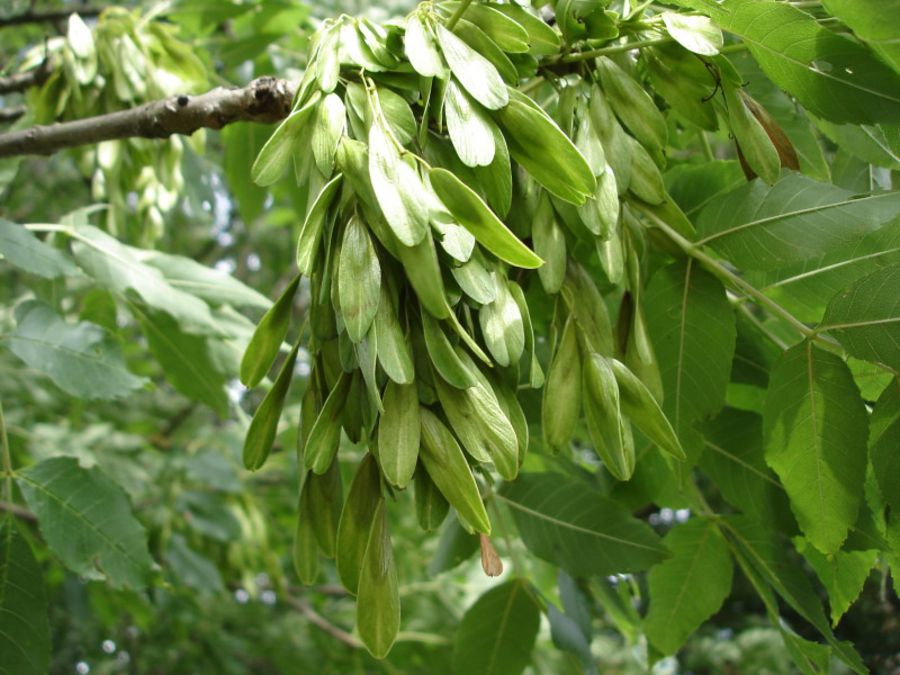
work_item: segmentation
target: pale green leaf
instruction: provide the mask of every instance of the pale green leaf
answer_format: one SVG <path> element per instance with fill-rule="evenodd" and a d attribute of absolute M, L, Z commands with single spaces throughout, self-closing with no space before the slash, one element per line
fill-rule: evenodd
<path fill-rule="evenodd" d="M 651 569 L 648 577 L 650 604 L 644 623 L 648 638 L 655 648 L 666 654 L 675 654 L 695 629 L 712 616 L 722 605 L 731 592 L 733 566 L 727 543 L 714 520 L 695 518 L 672 529 L 662 541 L 672 553 L 672 557 Z"/>
<path fill-rule="evenodd" d="M 787 351 L 773 369 L 763 415 L 766 461 L 779 476 L 789 496 L 792 509 L 802 530 L 811 544 L 826 555 L 838 550 L 855 522 L 861 501 L 867 456 L 868 425 L 866 411 L 850 372 L 843 359 L 805 342 Z"/>
<path fill-rule="evenodd" d="M 0 255 L 9 263 L 29 273 L 50 279 L 77 274 L 78 270 L 68 255 L 42 241 L 23 226 L 0 218 Z"/>
<path fill-rule="evenodd" d="M 829 304 L 821 328 L 830 332 L 841 342 L 850 354 L 859 358 L 882 363 L 896 370 L 900 370 L 900 274 L 900 263 L 877 270 L 857 281 L 836 295 Z"/>
<path fill-rule="evenodd" d="M 875 230 L 896 216 L 900 203 L 900 192 L 886 192 L 855 198 L 851 192 L 835 186 L 818 182 L 796 173 L 787 173 L 772 188 L 757 180 L 713 199 L 703 210 L 696 224 L 701 243 L 710 245 L 742 269 L 770 270 L 813 259 L 856 242 L 861 235 Z"/>

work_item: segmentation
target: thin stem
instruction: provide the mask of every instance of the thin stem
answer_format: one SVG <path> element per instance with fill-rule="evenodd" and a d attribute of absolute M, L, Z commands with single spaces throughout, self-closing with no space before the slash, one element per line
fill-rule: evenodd
<path fill-rule="evenodd" d="M 472 1 L 473 0 L 462 0 L 461 4 L 448 20 L 445 26 L 447 30 L 452 30 L 468 8 Z"/>
<path fill-rule="evenodd" d="M 739 52 L 744 51 L 748 49 L 748 45 L 743 42 L 723 46 L 719 51 L 720 54 L 727 54 Z"/>
<path fill-rule="evenodd" d="M 555 60 L 555 62 L 569 63 L 593 59 L 602 56 L 612 55 L 627 52 L 635 49 L 639 49 L 671 43 L 673 38 L 667 37 L 663 38 L 643 40 L 625 43 L 597 49 L 567 54 Z"/>
<path fill-rule="evenodd" d="M 637 208 L 647 217 L 687 254 L 702 264 L 713 273 L 750 296 L 786 321 L 805 338 L 812 338 L 816 337 L 816 331 L 808 327 L 780 305 L 713 258 L 697 248 L 694 243 L 686 239 L 648 209 L 638 206 Z"/>
<path fill-rule="evenodd" d="M 699 129 L 698 135 L 701 142 L 701 146 L 705 156 L 707 160 L 712 161 L 716 159 L 707 135 L 705 131 Z"/>
<path fill-rule="evenodd" d="M 4 497 L 4 501 L 8 503 L 12 503 L 12 489 L 13 473 L 11 455 L 6 428 L 2 402 L 0 402 L 0 454 L 2 454 L 2 469 L 5 480 L 3 489 Z"/>
<path fill-rule="evenodd" d="M 782 350 L 785 351 L 789 348 L 782 340 L 768 329 L 753 313 L 743 302 L 735 302 L 734 306 L 767 337 L 777 346 Z"/>

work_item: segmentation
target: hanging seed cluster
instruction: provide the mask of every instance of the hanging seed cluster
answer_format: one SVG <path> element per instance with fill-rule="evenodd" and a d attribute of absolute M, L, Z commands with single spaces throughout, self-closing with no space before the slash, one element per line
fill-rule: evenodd
<path fill-rule="evenodd" d="M 295 551 L 296 571 L 305 583 L 316 578 L 319 553 L 335 559 L 340 580 L 358 599 L 358 631 L 374 656 L 386 656 L 400 627 L 400 607 L 385 499 L 412 486 L 421 527 L 435 530 L 452 507 L 463 528 L 487 536 L 492 528 L 480 487 L 494 476 L 514 481 L 529 445 L 528 424 L 516 394 L 520 388 L 543 388 L 543 442 L 552 452 L 568 449 L 582 417 L 594 449 L 615 478 L 628 480 L 636 465 L 632 425 L 672 455 L 684 457 L 676 436 L 660 408 L 661 381 L 642 318 L 640 261 L 645 233 L 634 214 L 641 208 L 689 229 L 689 223 L 667 196 L 660 172 L 666 140 L 666 122 L 647 92 L 617 63 L 605 57 L 559 80 L 553 117 L 514 85 L 535 74 L 540 59 L 560 51 L 560 36 L 536 15 L 515 4 L 424 3 L 404 21 L 380 25 L 346 16 L 325 22 L 313 39 L 312 54 L 290 115 L 273 134 L 253 166 L 253 178 L 263 186 L 277 181 L 291 166 L 309 201 L 297 243 L 298 274 L 260 323 L 242 362 L 241 378 L 247 386 L 257 385 L 269 370 L 288 331 L 291 305 L 302 276 L 310 282 L 308 348 L 312 356 L 311 378 L 302 403 L 299 448 L 303 473 Z M 244 449 L 244 464 L 253 471 L 266 462 L 297 357 L 298 341 L 253 418 Z M 552 355 L 546 375 L 535 353 L 535 340 L 523 285 L 531 283 L 554 297 Z M 584 264 L 597 255 L 609 282 L 625 290 L 617 331 L 612 327 L 603 297 Z M 344 496 L 336 459 L 342 434 L 368 450 Z M 497 573 L 498 558 L 482 535 L 485 568 Z"/>

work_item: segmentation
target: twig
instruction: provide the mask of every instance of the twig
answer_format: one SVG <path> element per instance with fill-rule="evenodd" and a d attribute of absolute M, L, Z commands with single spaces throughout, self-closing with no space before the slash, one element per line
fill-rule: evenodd
<path fill-rule="evenodd" d="M 6 428 L 2 402 L 0 402 L 0 460 L 4 479 L 3 486 L 3 495 L 5 502 L 11 504 L 12 498 L 12 488 L 13 474 L 11 453 Z"/>
<path fill-rule="evenodd" d="M 43 12 L 37 12 L 32 10 L 10 17 L 0 19 L 0 28 L 27 24 L 40 23 L 54 23 L 58 21 L 68 19 L 69 16 L 76 13 L 83 18 L 98 16 L 104 8 L 102 7 L 75 7 L 68 9 Z"/>
<path fill-rule="evenodd" d="M 362 648 L 362 644 L 356 637 L 331 623 L 312 608 L 307 601 L 290 596 L 285 596 L 285 602 L 298 611 L 313 624 L 344 644 L 354 649 Z"/>
<path fill-rule="evenodd" d="M 462 0 L 461 4 L 447 22 L 446 27 L 447 30 L 452 30 L 468 8 L 472 1 L 473 0 Z"/>
<path fill-rule="evenodd" d="M 26 105 L 18 105 L 16 106 L 11 106 L 0 108 L 0 123 L 9 123 L 15 121 L 24 115 L 27 111 Z"/>
<path fill-rule="evenodd" d="M 8 502 L 0 502 L 0 511 L 8 513 L 26 522 L 37 522 L 38 518 L 36 514 L 25 508 L 14 503 Z"/>
<path fill-rule="evenodd" d="M 148 103 L 134 108 L 95 117 L 43 126 L 38 126 L 0 135 L 0 157 L 35 154 L 48 155 L 66 148 L 131 137 L 164 138 L 174 134 L 190 135 L 201 128 L 219 129 L 234 122 L 247 121 L 270 124 L 282 120 L 290 111 L 294 88 L 285 80 L 269 77 L 261 77 L 242 88 L 233 89 L 217 88 L 197 96 L 178 95 Z"/>
<path fill-rule="evenodd" d="M 630 51 L 635 49 L 639 49 L 671 43 L 673 38 L 662 38 L 628 42 L 622 44 L 585 51 L 569 53 L 551 61 L 556 62 L 568 63 L 588 60 L 602 56 L 607 56 Z"/>
<path fill-rule="evenodd" d="M 52 67 L 49 59 L 44 59 L 39 66 L 21 73 L 18 73 L 0 78 L 0 94 L 6 94 L 16 92 L 21 92 L 33 86 L 39 86 L 44 83 L 52 72 Z"/>

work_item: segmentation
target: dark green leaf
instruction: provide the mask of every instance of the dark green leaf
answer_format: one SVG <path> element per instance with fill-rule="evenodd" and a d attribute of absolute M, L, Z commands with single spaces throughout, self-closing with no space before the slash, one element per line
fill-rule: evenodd
<path fill-rule="evenodd" d="M 530 662 L 532 651 L 540 625 L 540 609 L 527 582 L 521 579 L 513 579 L 484 593 L 465 614 L 454 637 L 453 662 L 454 672 L 476 675 L 519 675 Z"/>
<path fill-rule="evenodd" d="M 866 441 L 868 434 L 867 414 L 850 372 L 843 359 L 804 342 L 784 354 L 773 370 L 764 411 L 764 432 L 767 462 L 779 476 L 789 496 L 792 508 L 802 530 L 811 544 L 824 553 L 831 554 L 838 550 L 855 522 L 862 495 L 867 455 Z"/>
<path fill-rule="evenodd" d="M 622 506 L 592 490 L 579 481 L 554 473 L 522 473 L 517 481 L 505 485 L 499 497 L 511 510 L 524 543 L 536 556 L 558 565 L 574 576 L 606 575 L 648 569 L 668 556 L 667 551 L 648 525 L 632 517 Z"/>
<path fill-rule="evenodd" d="M 357 601 L 357 627 L 364 643 L 373 656 L 380 659 L 387 656 L 397 636 L 400 624 L 400 603 L 397 571 L 394 563 L 385 504 L 382 499 L 375 510 L 359 578 L 359 589 Z"/>
<path fill-rule="evenodd" d="M 75 458 L 59 457 L 43 461 L 17 473 L 17 482 L 29 507 L 37 516 L 42 535 L 53 552 L 75 573 L 94 579 L 107 578 L 114 586 L 141 589 L 146 587 L 154 563 L 148 552 L 145 529 L 134 517 L 127 497 L 122 489 L 97 468 L 82 469 Z"/>
<path fill-rule="evenodd" d="M 24 537 L 19 533 L 11 517 L 5 517 L 0 524 L 0 672 L 16 675 L 45 675 L 48 671 L 50 655 L 50 632 L 48 620 L 48 604 L 41 569 Z"/>

